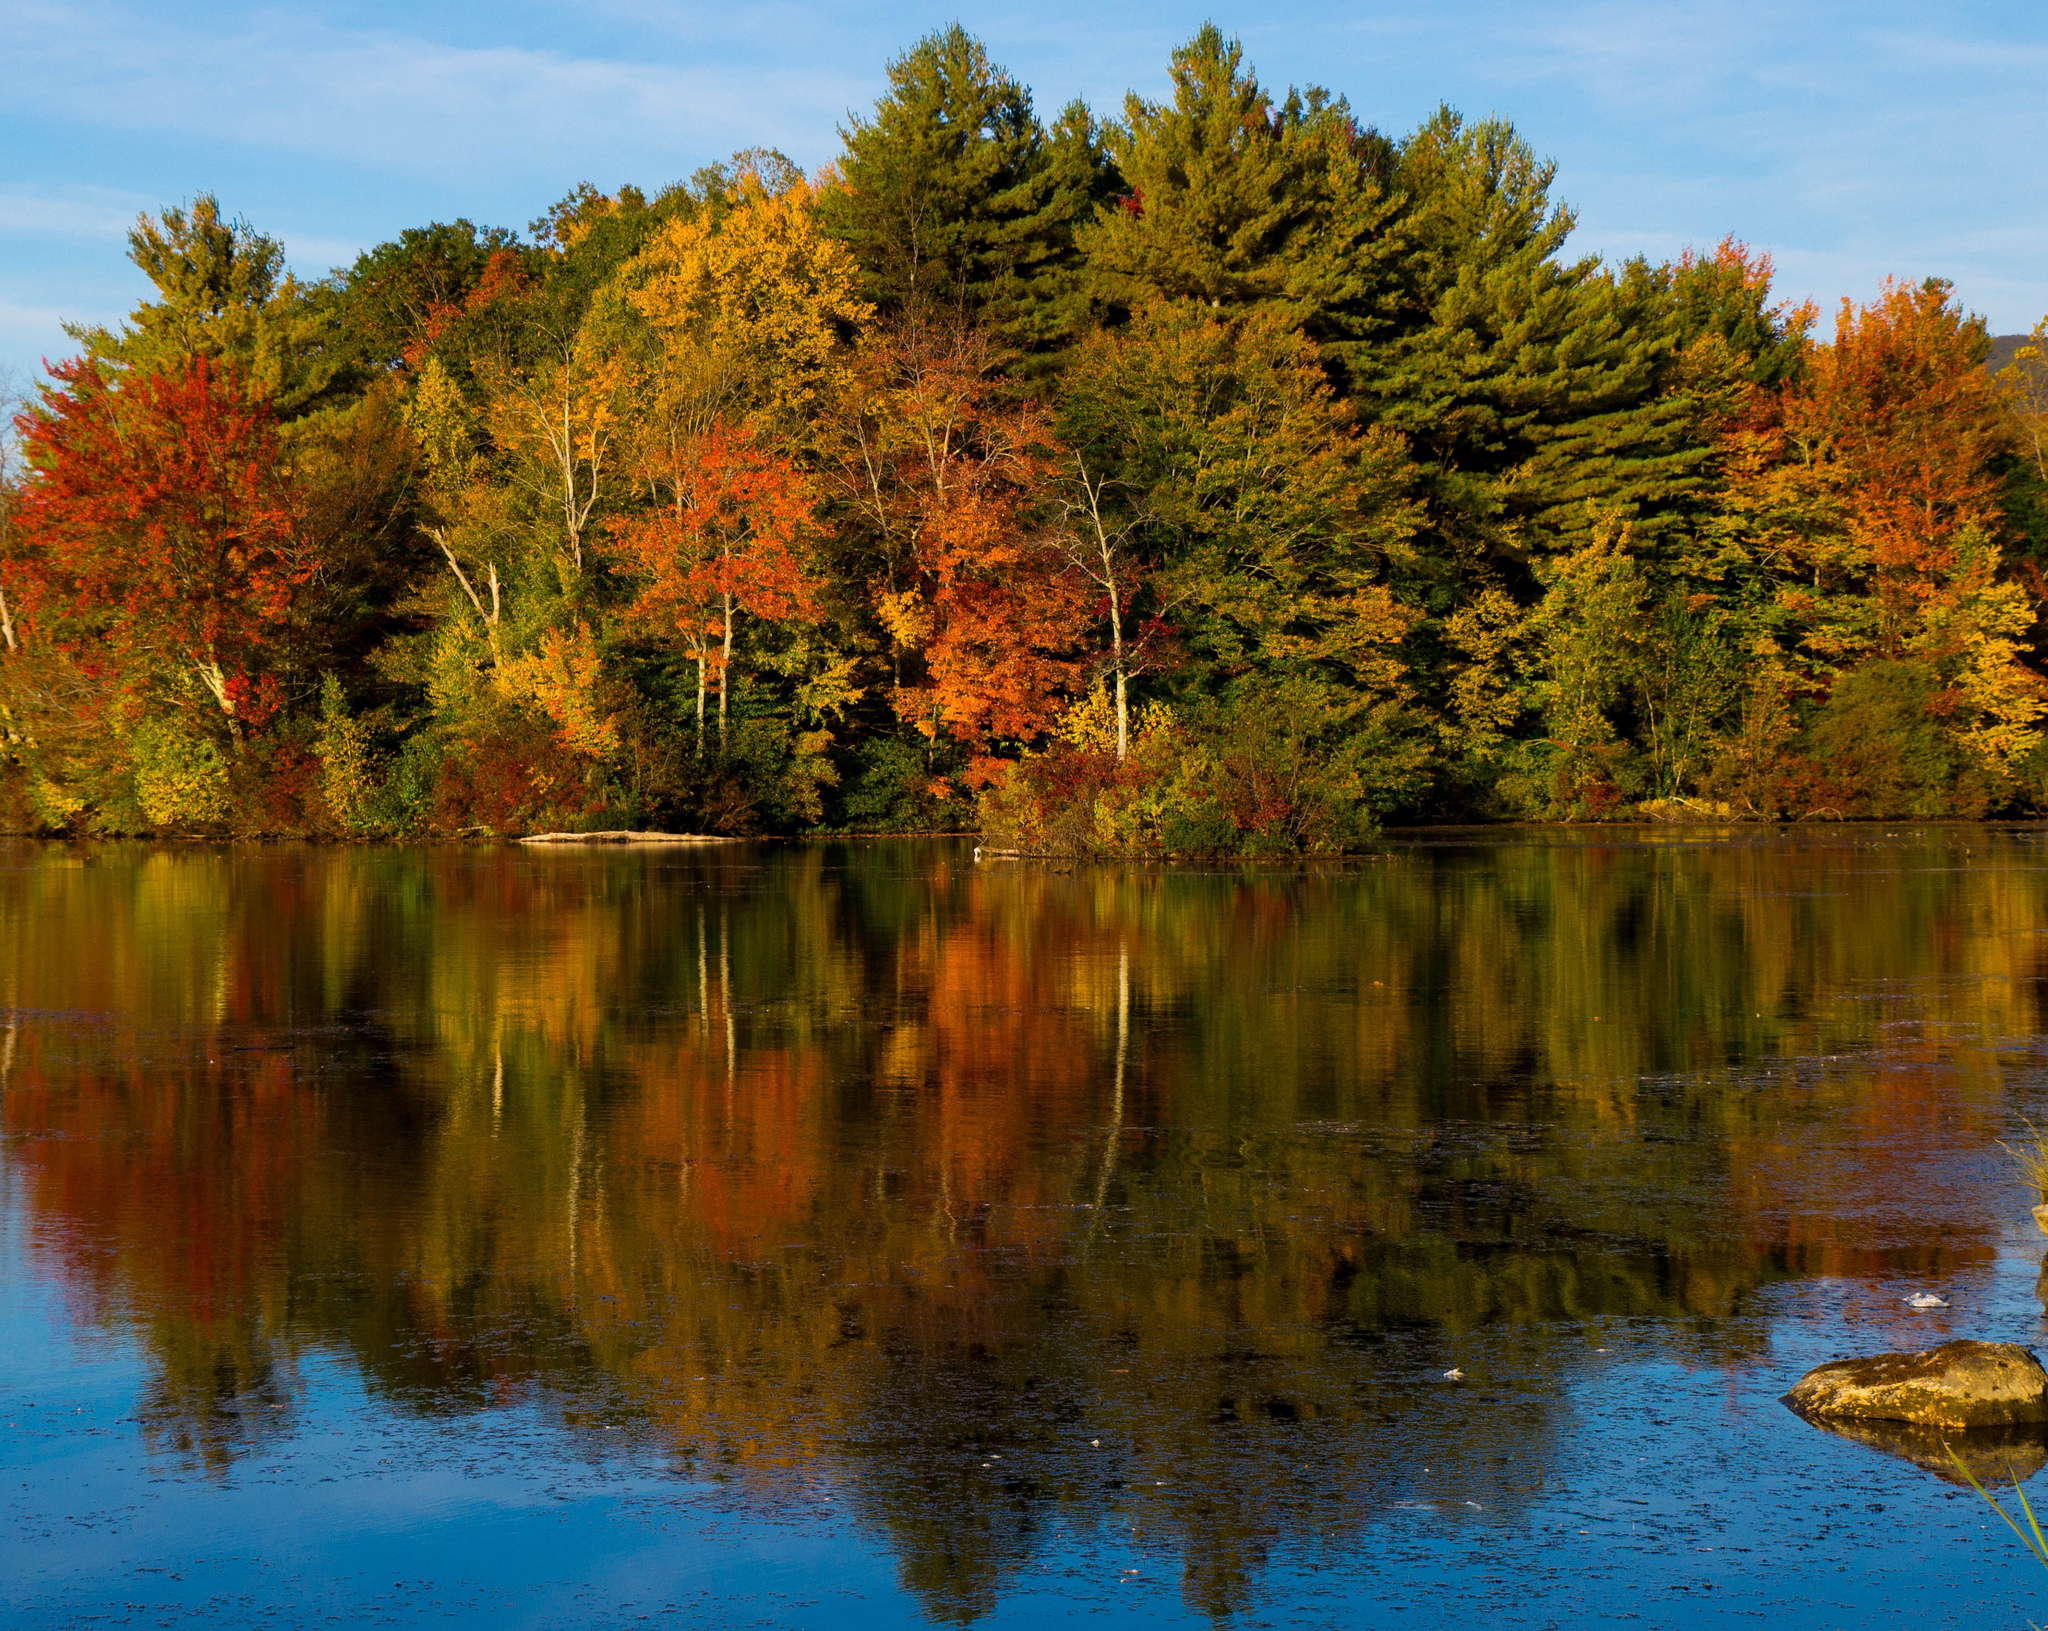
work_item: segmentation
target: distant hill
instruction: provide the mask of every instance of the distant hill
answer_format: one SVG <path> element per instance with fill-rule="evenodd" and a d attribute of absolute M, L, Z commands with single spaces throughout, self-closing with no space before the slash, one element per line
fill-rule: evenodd
<path fill-rule="evenodd" d="M 1995 373 L 2010 365 L 2017 350 L 2023 345 L 2030 343 L 2032 337 L 2027 333 L 1992 336 L 1991 349 L 1986 361 L 1987 370 Z"/>

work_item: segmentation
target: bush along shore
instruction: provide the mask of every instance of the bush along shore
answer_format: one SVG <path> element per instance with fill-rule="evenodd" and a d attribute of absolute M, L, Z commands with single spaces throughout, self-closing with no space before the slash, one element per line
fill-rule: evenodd
<path fill-rule="evenodd" d="M 83 329 L 15 419 L 0 489 L 0 828 L 34 833 L 390 836 L 650 828 L 701 834 L 970 829 L 1027 852 L 1212 855 L 1346 850 L 1390 820 L 1796 819 L 2037 814 L 2048 800 L 2042 561 L 2048 553 L 2048 373 L 2032 344 L 1991 366 L 1992 339 L 1939 279 L 1900 281 L 1828 315 L 1774 296 L 1770 262 L 1730 237 L 1663 264 L 1573 257 L 1551 169 L 1511 125 L 1442 111 L 1403 135 L 1328 90 L 1268 88 L 1213 27 L 1172 54 L 1168 96 L 1045 117 L 974 39 L 955 27 L 914 45 L 816 174 L 760 149 L 656 191 L 579 185 L 522 233 L 458 220 L 407 231 L 315 282 L 286 271 L 283 247 L 206 195 L 139 220 L 129 242 L 155 290 L 118 329 Z"/>

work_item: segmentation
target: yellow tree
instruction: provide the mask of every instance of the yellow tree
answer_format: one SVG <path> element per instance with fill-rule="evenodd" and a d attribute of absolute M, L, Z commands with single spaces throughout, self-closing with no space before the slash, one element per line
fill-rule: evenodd
<path fill-rule="evenodd" d="M 562 558 L 571 581 L 583 571 L 590 520 L 606 480 L 617 463 L 621 421 L 635 382 L 629 360 L 591 331 L 599 325 L 583 321 L 573 326 L 542 325 L 537 358 L 525 364 L 493 363 L 478 370 L 489 391 L 488 422 L 497 447 L 512 455 L 508 471 L 560 519 Z"/>
<path fill-rule="evenodd" d="M 750 431 L 797 439 L 845 377 L 850 339 L 868 324 L 872 310 L 857 296 L 858 268 L 843 245 L 819 234 L 813 189 L 800 177 L 772 192 L 757 169 L 743 169 L 720 208 L 671 219 L 623 272 L 627 298 L 659 339 L 662 386 L 684 429 L 700 433 L 721 416 L 736 419 Z"/>
<path fill-rule="evenodd" d="M 477 531 L 476 520 L 484 494 L 468 409 L 459 388 L 438 360 L 431 357 L 417 375 L 404 407 L 404 417 L 423 453 L 425 495 L 434 519 L 422 528 L 435 542 L 480 625 L 494 669 L 502 667 L 504 656 L 500 636 L 503 613 L 503 588 L 496 554 L 473 557 L 470 571 L 463 566 L 465 534 Z M 488 608 L 479 585 L 488 590 Z"/>

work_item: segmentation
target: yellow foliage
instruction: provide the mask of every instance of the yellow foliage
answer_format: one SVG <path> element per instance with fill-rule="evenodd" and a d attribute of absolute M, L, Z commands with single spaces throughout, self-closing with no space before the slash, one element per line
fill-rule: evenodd
<path fill-rule="evenodd" d="M 224 818 L 228 807 L 228 779 L 226 762 L 212 740 L 155 720 L 146 720 L 137 730 L 130 746 L 135 768 L 137 800 L 145 817 L 157 827 L 213 823 Z"/>
<path fill-rule="evenodd" d="M 1525 704 L 1512 648 L 1523 630 L 1523 615 L 1510 596 L 1498 589 L 1485 589 L 1447 620 L 1445 630 L 1448 643 L 1468 660 L 1454 672 L 1450 684 L 1450 702 L 1455 724 L 1447 724 L 1446 734 L 1467 751 L 1483 754 L 1503 741 Z"/>
<path fill-rule="evenodd" d="M 602 659 L 595 637 L 587 624 L 579 623 L 572 634 L 551 630 L 543 638 L 539 652 L 506 661 L 501 671 L 501 682 L 507 694 L 534 702 L 555 722 L 571 749 L 597 759 L 615 752 L 619 744 L 616 719 L 601 703 Z"/>
<path fill-rule="evenodd" d="M 1113 753 L 1117 744 L 1116 699 L 1108 682 L 1099 683 L 1072 703 L 1053 728 L 1055 737 L 1084 752 Z M 1144 741 L 1173 727 L 1172 711 L 1164 704 L 1153 700 L 1131 708 L 1129 720 L 1130 745 L 1134 750 Z"/>
<path fill-rule="evenodd" d="M 884 593 L 878 598 L 877 616 L 886 632 L 902 647 L 912 650 L 921 649 L 931 637 L 934 627 L 934 616 L 930 605 L 913 589 L 898 593 Z"/>
<path fill-rule="evenodd" d="M 417 374 L 400 413 L 425 456 L 432 481 L 439 486 L 459 486 L 468 473 L 474 455 L 469 411 L 458 386 L 437 357 L 430 356 Z"/>
<path fill-rule="evenodd" d="M 750 421 L 785 426 L 805 418 L 838 383 L 847 365 L 841 334 L 867 326 L 873 311 L 857 296 L 858 268 L 844 245 L 819 233 L 813 190 L 799 178 L 781 193 L 770 193 L 755 173 L 743 173 L 731 195 L 731 207 L 719 219 L 674 219 L 625 270 L 630 301 L 662 338 L 666 351 L 716 356 L 736 375 L 734 389 L 744 400 Z"/>
<path fill-rule="evenodd" d="M 85 798 L 42 773 L 36 773 L 29 783 L 29 798 L 32 810 L 44 825 L 59 827 L 87 807 Z"/>
<path fill-rule="evenodd" d="M 315 752 L 321 766 L 323 793 L 333 818 L 346 830 L 363 831 L 374 825 L 373 807 L 377 792 L 368 727 L 347 713 L 340 687 L 330 675 L 323 687 L 323 714 L 315 739 Z"/>
<path fill-rule="evenodd" d="M 2006 778 L 2042 741 L 2040 722 L 2048 710 L 2042 679 L 2022 663 L 2020 641 L 2034 618 L 2025 589 L 1998 579 L 1999 550 L 1973 529 L 1958 542 L 1953 578 L 1922 607 L 1919 632 L 1908 643 L 1909 651 L 1931 658 L 1957 693 L 1957 705 L 1946 722 L 1957 740 L 1985 769 Z"/>

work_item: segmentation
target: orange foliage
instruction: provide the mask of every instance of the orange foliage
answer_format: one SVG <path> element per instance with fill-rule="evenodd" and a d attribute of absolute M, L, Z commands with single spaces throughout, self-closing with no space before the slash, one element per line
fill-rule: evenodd
<path fill-rule="evenodd" d="M 627 618 L 647 631 L 676 635 L 698 667 L 698 716 L 700 735 L 706 679 L 717 681 L 723 720 L 736 616 L 741 611 L 770 622 L 814 617 L 817 585 L 805 572 L 798 557 L 813 519 L 814 501 L 809 481 L 790 459 L 766 450 L 750 437 L 719 420 L 707 433 L 665 451 L 641 470 L 644 479 L 669 491 L 667 506 L 608 523 L 621 562 L 641 583 Z"/>
<path fill-rule="evenodd" d="M 996 357 L 985 335 L 906 324 L 867 356 L 863 408 L 846 423 L 842 484 L 880 540 L 886 574 L 875 590 L 878 614 L 900 652 L 921 658 L 924 675 L 898 684 L 892 698 L 899 715 L 928 737 L 945 734 L 982 755 L 999 739 L 1028 740 L 1041 734 L 1081 671 L 1075 652 L 1087 627 L 1087 586 L 1036 537 L 1031 511 L 1053 484 L 1057 451 L 1044 410 L 1016 396 L 999 376 Z"/>
<path fill-rule="evenodd" d="M 1990 534 L 1998 522 L 1995 460 L 2009 445 L 2010 430 L 1993 382 L 1980 365 L 1985 342 L 1981 320 L 1965 318 L 1938 281 L 1915 287 L 1889 282 L 1878 300 L 1860 309 L 1842 302 L 1832 345 L 1809 345 L 1804 377 L 1756 397 L 1725 443 L 1735 513 L 1770 513 L 1782 568 L 1811 588 L 1791 591 L 1796 610 L 1825 617 L 1819 600 L 1832 592 L 1869 596 L 1870 638 L 1880 655 L 1898 654 L 1958 563 L 1958 545 L 1967 533 Z M 1822 631 L 1822 649 L 1845 656 L 1861 641 L 1857 635 Z"/>
<path fill-rule="evenodd" d="M 1786 403 L 1786 433 L 1801 445 L 1825 444 L 1846 485 L 1848 524 L 1871 561 L 1882 620 L 1888 630 L 1900 630 L 1930 595 L 1935 578 L 1953 565 L 1958 532 L 1973 525 L 1988 529 L 1996 522 L 1996 482 L 1990 463 L 2008 446 L 2009 433 L 1993 382 L 1981 365 L 1985 342 L 1981 320 L 1963 318 L 1942 283 L 1911 287 L 1889 282 L 1879 300 L 1859 311 L 1844 299 L 1837 316 L 1835 344 L 1812 354 L 1810 387 Z"/>

